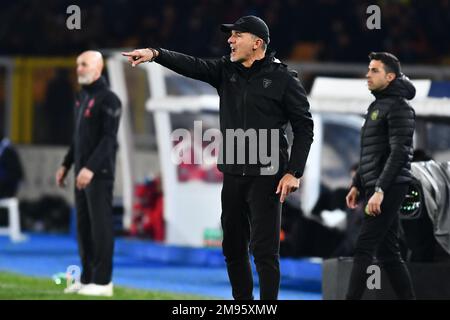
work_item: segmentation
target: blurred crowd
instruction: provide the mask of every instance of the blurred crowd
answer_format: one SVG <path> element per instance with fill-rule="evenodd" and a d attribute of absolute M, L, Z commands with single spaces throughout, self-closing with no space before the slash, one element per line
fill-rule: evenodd
<path fill-rule="evenodd" d="M 271 32 L 271 45 L 282 59 L 314 61 L 365 62 L 369 51 L 389 51 L 395 54 L 405 63 L 450 64 L 450 0 L 381 0 L 375 1 L 339 0 L 284 0 L 280 1 L 264 0 L 245 1 L 241 0 L 102 0 L 98 1 L 82 0 L 14 0 L 1 2 L 0 37 L 0 55 L 16 54 L 33 55 L 58 55 L 75 54 L 89 48 L 132 48 L 148 46 L 158 46 L 204 57 L 213 57 L 227 53 L 226 36 L 219 31 L 219 23 L 232 23 L 241 16 L 252 14 L 262 17 L 269 25 Z M 65 23 L 69 15 L 65 10 L 74 3 L 81 8 L 81 30 L 68 30 Z M 381 30 L 369 30 L 365 24 L 369 16 L 366 12 L 367 6 L 377 4 L 381 9 Z"/>

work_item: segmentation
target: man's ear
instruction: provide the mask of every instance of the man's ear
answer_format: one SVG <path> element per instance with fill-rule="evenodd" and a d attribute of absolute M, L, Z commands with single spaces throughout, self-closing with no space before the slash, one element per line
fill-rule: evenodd
<path fill-rule="evenodd" d="M 257 50 L 257 49 L 261 44 L 262 46 L 262 41 L 261 39 L 257 39 L 254 44 L 253 47 L 253 51 Z"/>
<path fill-rule="evenodd" d="M 386 74 L 387 80 L 390 82 L 392 82 L 396 77 L 395 73 L 391 72 L 390 72 Z"/>

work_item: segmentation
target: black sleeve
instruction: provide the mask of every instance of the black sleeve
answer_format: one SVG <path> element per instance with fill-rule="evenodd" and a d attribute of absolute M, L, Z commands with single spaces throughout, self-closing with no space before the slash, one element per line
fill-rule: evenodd
<path fill-rule="evenodd" d="M 24 176 L 23 168 L 20 159 L 19 155 L 13 147 L 7 147 L 4 151 L 1 157 L 0 162 L 0 197 L 5 197 L 7 198 L 16 196 L 20 183 L 23 180 Z"/>
<path fill-rule="evenodd" d="M 306 92 L 298 78 L 291 76 L 288 83 L 283 99 L 283 103 L 293 130 L 293 142 L 288 168 L 288 172 L 295 173 L 295 177 L 301 177 L 303 174 L 310 148 L 313 141 L 313 122 L 309 104 L 307 99 Z"/>
<path fill-rule="evenodd" d="M 121 103 L 117 96 L 110 91 L 102 103 L 101 108 L 102 136 L 99 143 L 89 158 L 85 166 L 87 168 L 95 173 L 99 171 L 106 158 L 114 156 L 115 148 L 117 141 L 117 134 L 120 120 L 121 110 Z"/>
<path fill-rule="evenodd" d="M 72 142 L 68 151 L 65 156 L 63 160 L 62 166 L 64 166 L 67 170 L 71 170 L 70 169 L 73 163 L 74 159 L 74 146 L 73 142 Z"/>
<path fill-rule="evenodd" d="M 395 106 L 388 112 L 387 119 L 389 136 L 390 152 L 381 174 L 376 183 L 376 186 L 384 190 L 388 189 L 392 182 L 399 173 L 402 168 L 408 163 L 412 154 L 413 142 L 413 137 L 415 125 L 415 114 L 413 109 L 404 102 L 401 106 Z"/>
<path fill-rule="evenodd" d="M 158 57 L 154 61 L 184 76 L 206 82 L 216 88 L 219 86 L 221 79 L 221 70 L 223 62 L 223 59 L 203 59 L 164 49 L 157 49 L 159 53 Z"/>
<path fill-rule="evenodd" d="M 22 164 L 19 156 L 16 150 L 11 146 L 6 148 L 2 156 L 3 160 L 2 161 L 4 165 L 4 171 L 2 174 L 2 179 L 8 183 L 16 183 L 20 181 L 24 178 L 24 174 Z"/>
<path fill-rule="evenodd" d="M 70 145 L 69 149 L 65 155 L 63 159 L 62 166 L 64 166 L 69 171 L 74 162 L 74 137 L 72 137 L 72 141 Z M 77 93 L 74 97 L 74 103 L 73 107 L 75 111 L 76 105 L 75 107 L 75 101 L 79 101 L 81 98 L 79 93 Z M 74 116 L 76 117 L 78 112 L 74 111 Z"/>
<path fill-rule="evenodd" d="M 359 192 L 362 188 L 362 184 L 361 177 L 359 171 L 359 166 L 352 180 L 352 186 L 357 187 L 355 188 L 359 190 Z"/>

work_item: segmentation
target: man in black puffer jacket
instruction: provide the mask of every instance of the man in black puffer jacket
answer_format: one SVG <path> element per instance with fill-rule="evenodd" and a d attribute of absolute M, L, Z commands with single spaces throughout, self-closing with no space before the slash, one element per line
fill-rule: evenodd
<path fill-rule="evenodd" d="M 361 134 L 361 151 L 360 164 L 346 199 L 349 208 L 356 208 L 357 197 L 361 194 L 369 199 L 366 207 L 364 220 L 356 246 L 353 267 L 346 299 L 361 299 L 366 285 L 367 269 L 371 264 L 375 253 L 386 272 L 394 290 L 400 299 L 415 299 L 409 272 L 402 259 L 400 253 L 398 236 L 399 230 L 399 219 L 398 212 L 408 190 L 412 176 L 410 171 L 413 152 L 413 136 L 415 124 L 415 112 L 406 100 L 411 100 L 415 95 L 415 88 L 408 78 L 401 73 L 400 64 L 397 58 L 389 53 L 371 53 L 369 56 L 370 62 L 367 76 L 369 88 L 376 99 L 368 108 Z"/>

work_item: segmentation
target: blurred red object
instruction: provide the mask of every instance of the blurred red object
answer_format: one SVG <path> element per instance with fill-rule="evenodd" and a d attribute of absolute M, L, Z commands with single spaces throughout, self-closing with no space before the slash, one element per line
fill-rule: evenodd
<path fill-rule="evenodd" d="M 163 212 L 163 196 L 161 183 L 161 179 L 159 177 L 155 179 L 147 181 L 142 184 L 135 185 L 134 195 L 135 199 L 133 207 L 133 217 L 129 235 L 150 238 L 156 241 L 163 241 L 165 236 Z"/>
<path fill-rule="evenodd" d="M 201 163 L 198 164 L 192 163 L 194 158 L 194 148 L 190 147 L 187 143 L 184 152 L 190 153 L 189 161 L 188 163 L 182 162 L 178 165 L 177 169 L 178 181 L 181 182 L 186 182 L 194 180 L 197 180 L 209 183 L 219 183 L 223 181 L 223 174 L 218 170 L 217 165 L 214 160 L 212 163 L 211 159 L 204 159 L 202 155 Z M 203 149 L 208 145 L 204 144 L 199 148 Z M 215 153 L 212 155 L 213 159 L 218 156 Z"/>

